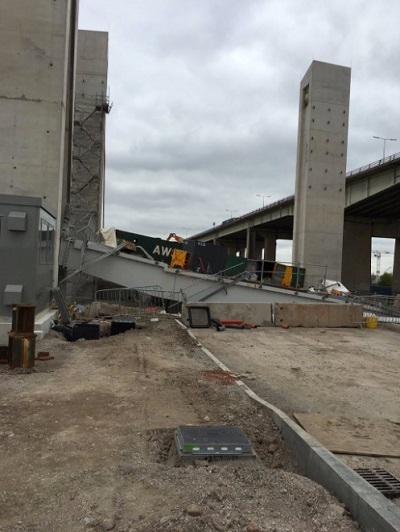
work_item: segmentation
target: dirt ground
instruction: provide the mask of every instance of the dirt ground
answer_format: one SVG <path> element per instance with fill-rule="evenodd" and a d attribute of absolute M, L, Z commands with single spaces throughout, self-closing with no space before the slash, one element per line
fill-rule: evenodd
<path fill-rule="evenodd" d="M 233 372 L 238 374 L 258 395 L 276 406 L 293 418 L 293 413 L 313 413 L 336 418 L 345 418 L 350 429 L 353 423 L 355 436 L 363 423 L 367 424 L 372 437 L 379 443 L 377 451 L 388 435 L 398 443 L 389 451 L 400 456 L 400 342 L 400 326 L 381 326 L 377 329 L 357 328 L 328 329 L 278 328 L 273 327 L 248 330 L 226 330 L 221 332 L 211 329 L 195 329 L 194 333 L 200 342 L 209 349 Z M 396 477 L 400 479 L 400 459 L 388 457 L 374 457 L 345 454 L 338 456 L 351 468 L 383 468 Z M 400 507 L 400 497 L 392 501 Z"/>
<path fill-rule="evenodd" d="M 36 351 L 48 351 L 55 359 L 37 362 L 32 370 L 10 370 L 4 365 L 0 366 L 0 531 L 60 532 L 116 530 L 120 532 L 273 531 L 341 532 L 358 530 L 345 507 L 324 489 L 303 476 L 296 461 L 263 408 L 251 401 L 241 389 L 219 372 L 193 339 L 172 318 L 144 323 L 142 328 L 99 340 L 67 342 L 60 333 L 52 332 L 36 344 Z M 245 461 L 201 462 L 183 466 L 176 462 L 171 451 L 174 431 L 178 425 L 239 425 L 249 438 L 258 456 L 257 460 Z M 229 333 L 220 338 L 224 344 L 237 337 Z M 213 336 L 211 331 L 202 331 L 202 341 Z"/>

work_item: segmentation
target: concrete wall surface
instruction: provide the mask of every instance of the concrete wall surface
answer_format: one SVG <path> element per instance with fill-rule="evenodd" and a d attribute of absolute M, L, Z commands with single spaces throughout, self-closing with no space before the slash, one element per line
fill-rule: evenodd
<path fill-rule="evenodd" d="M 72 21 L 71 5 L 76 3 L 75 0 L 67 0 L 60 2 L 48 2 L 48 0 L 35 0 L 34 9 L 31 0 L 2 0 L 0 10 L 0 77 L 1 81 L 0 100 L 0 193 L 34 196 L 40 195 L 48 201 L 52 208 L 58 210 L 64 170 L 64 157 L 68 84 L 68 67 L 70 53 Z"/>
<path fill-rule="evenodd" d="M 78 39 L 75 96 L 73 150 L 73 164 L 71 184 L 70 209 L 70 236 L 74 238 L 79 234 L 82 239 L 86 232 L 87 238 L 93 241 L 98 241 L 96 234 L 102 226 L 102 221 L 104 193 L 105 153 L 105 116 L 109 109 L 107 94 L 108 46 L 108 33 L 104 32 L 78 30 Z"/>
<path fill-rule="evenodd" d="M 350 305 L 346 304 L 340 305 L 332 304 L 328 303 L 315 305 L 298 303 L 299 304 L 288 304 L 276 303 L 274 307 L 274 322 L 275 326 L 288 325 L 294 327 L 359 327 L 362 322 L 363 311 L 361 305 Z"/>
<path fill-rule="evenodd" d="M 78 35 L 74 113 L 73 159 L 70 194 L 69 234 L 72 238 L 76 237 L 81 238 L 87 237 L 90 241 L 99 241 L 99 231 L 103 224 L 103 212 L 105 181 L 105 137 L 106 115 L 110 109 L 107 94 L 108 42 L 108 33 L 104 32 L 79 30 Z M 83 303 L 93 298 L 93 281 L 81 275 L 78 282 L 77 277 L 66 282 L 66 294 L 68 299 Z"/>
<path fill-rule="evenodd" d="M 210 303 L 195 303 L 184 306 L 182 310 L 182 322 L 187 325 L 189 325 L 188 318 L 188 307 L 192 306 L 199 307 L 208 307 L 210 310 L 211 317 L 215 319 L 240 319 L 246 322 L 250 322 L 255 324 L 258 326 L 268 326 L 272 324 L 272 307 L 271 303 Z"/>
<path fill-rule="evenodd" d="M 79 30 L 78 35 L 77 58 L 76 71 L 75 102 L 92 104 L 96 97 L 101 99 L 106 98 L 107 94 L 108 51 L 108 33 L 97 31 Z"/>

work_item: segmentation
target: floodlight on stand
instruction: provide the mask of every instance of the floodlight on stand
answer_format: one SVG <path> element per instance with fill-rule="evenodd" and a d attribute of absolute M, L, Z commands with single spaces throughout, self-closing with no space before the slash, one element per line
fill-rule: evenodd
<path fill-rule="evenodd" d="M 378 136 L 373 136 L 374 139 L 382 140 L 383 142 L 383 156 L 382 160 L 386 159 L 385 158 L 385 154 L 386 144 L 387 141 L 397 141 L 397 139 L 395 138 L 385 138 Z"/>
<path fill-rule="evenodd" d="M 188 314 L 189 324 L 191 328 L 207 328 L 211 327 L 211 319 L 210 310 L 208 306 L 188 306 Z"/>

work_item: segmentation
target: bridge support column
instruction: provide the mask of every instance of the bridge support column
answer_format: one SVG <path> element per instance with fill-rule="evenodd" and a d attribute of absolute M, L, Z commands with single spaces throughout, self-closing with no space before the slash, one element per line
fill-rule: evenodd
<path fill-rule="evenodd" d="M 322 276 L 326 266 L 328 279 L 340 280 L 342 260 L 342 246 L 345 197 L 346 161 L 350 83 L 350 68 L 314 61 L 301 82 L 300 97 L 294 222 L 292 262 L 306 265 L 306 285 L 313 284 Z"/>
<path fill-rule="evenodd" d="M 400 294 L 400 238 L 396 238 L 395 240 L 395 244 L 394 259 L 393 268 L 392 291 L 393 295 Z"/>
<path fill-rule="evenodd" d="M 261 260 L 262 258 L 262 251 L 264 247 L 264 245 L 262 241 L 256 241 L 255 244 L 255 257 L 253 257 L 257 260 Z"/>
<path fill-rule="evenodd" d="M 277 260 L 276 259 L 276 237 L 272 235 L 268 235 L 264 237 L 264 260 L 273 261 Z"/>
<path fill-rule="evenodd" d="M 237 250 L 238 251 L 237 247 L 236 242 L 228 242 L 224 241 L 223 244 L 227 250 L 228 255 L 236 255 Z"/>
<path fill-rule="evenodd" d="M 358 219 L 357 221 L 345 220 L 344 224 L 343 247 L 342 274 L 342 282 L 350 291 L 370 291 L 371 281 L 371 226 L 369 220 Z"/>
<path fill-rule="evenodd" d="M 252 228 L 247 228 L 246 243 L 246 256 L 248 259 L 252 259 L 256 258 L 255 245 L 256 237 L 256 233 L 254 229 Z"/>

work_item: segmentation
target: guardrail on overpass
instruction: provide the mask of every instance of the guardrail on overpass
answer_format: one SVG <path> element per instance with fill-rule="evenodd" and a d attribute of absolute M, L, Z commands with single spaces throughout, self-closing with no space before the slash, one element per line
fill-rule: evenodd
<path fill-rule="evenodd" d="M 393 154 L 384 158 L 364 166 L 358 168 L 346 173 L 346 178 L 363 173 L 370 170 L 373 170 L 380 166 L 389 162 L 395 161 L 400 159 L 400 152 Z"/>
<path fill-rule="evenodd" d="M 250 220 L 254 221 L 254 225 L 265 224 L 286 216 L 293 216 L 295 196 L 291 195 L 276 201 L 268 205 L 254 210 L 237 217 L 226 220 L 220 224 L 189 237 L 190 239 L 199 240 L 207 236 L 209 240 L 215 232 L 218 232 L 218 237 L 220 238 L 245 229 Z M 350 191 L 353 181 L 358 181 L 364 177 L 370 180 L 370 175 L 375 172 L 379 173 L 380 169 L 394 162 L 400 163 L 400 152 L 399 152 L 350 171 L 346 173 L 346 188 Z M 371 194 L 369 185 L 360 194 L 359 190 L 357 196 L 350 192 L 349 201 L 346 201 L 346 207 L 370 196 Z M 387 188 L 386 180 L 381 190 Z M 235 227 L 234 231 L 230 230 Z M 378 191 L 381 191 L 378 186 Z"/>

